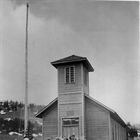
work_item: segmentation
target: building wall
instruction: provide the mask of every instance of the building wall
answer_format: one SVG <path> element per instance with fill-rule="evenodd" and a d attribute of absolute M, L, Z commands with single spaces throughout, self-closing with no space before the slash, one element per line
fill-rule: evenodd
<path fill-rule="evenodd" d="M 134 138 L 128 137 L 128 140 L 134 140 Z M 137 140 L 137 139 L 136 138 L 136 140 Z M 138 138 L 138 140 L 139 140 L 139 139 Z"/>
<path fill-rule="evenodd" d="M 80 137 L 82 134 L 82 122 L 83 100 L 83 92 L 82 83 L 82 79 L 81 72 L 82 74 L 81 67 L 83 65 L 79 64 L 74 64 L 71 66 L 75 66 L 75 83 L 71 83 L 67 84 L 65 82 L 65 67 L 69 66 L 70 65 L 64 66 L 60 66 L 58 69 L 58 99 L 59 113 L 58 111 L 59 117 L 59 136 L 62 136 L 62 119 L 65 118 L 79 117 L 79 129 Z"/>
<path fill-rule="evenodd" d="M 76 64 L 61 66 L 58 68 L 58 93 L 59 93 L 75 92 L 75 91 L 77 92 L 82 91 L 82 87 L 84 91 L 84 93 L 89 94 L 89 74 L 85 67 L 84 68 L 83 64 L 79 63 L 81 64 Z M 73 84 L 66 84 L 65 81 L 65 68 L 68 66 L 75 66 L 75 83 Z M 84 81 L 84 75 L 83 71 L 86 70 L 87 72 L 87 76 L 86 74 L 87 80 L 87 85 L 85 85 L 83 79 Z"/>
<path fill-rule="evenodd" d="M 134 140 L 140 140 L 140 137 L 134 137 Z"/>
<path fill-rule="evenodd" d="M 51 137 L 57 137 L 58 135 L 58 107 L 56 102 L 49 110 L 49 111 L 44 114 L 43 117 L 43 140 L 46 140 L 50 138 Z"/>
<path fill-rule="evenodd" d="M 89 73 L 88 70 L 83 66 L 82 70 L 83 69 L 83 74 L 82 75 L 83 75 L 83 83 L 82 84 L 83 84 L 83 91 L 85 94 L 89 95 Z M 85 83 L 85 81 L 87 82 Z M 87 75 L 85 76 L 85 75 Z M 85 74 L 86 73 L 86 74 Z M 86 79 L 86 80 L 85 80 Z"/>
<path fill-rule="evenodd" d="M 64 66 L 60 66 L 58 69 L 58 92 L 60 93 L 73 92 L 77 91 L 81 91 L 81 85 L 82 87 L 81 80 L 81 64 L 74 65 L 74 64 L 71 66 L 75 66 L 75 83 L 73 84 L 74 83 L 70 84 L 66 84 L 65 81 L 65 67 L 70 66 L 68 65 Z"/>
<path fill-rule="evenodd" d="M 111 140 L 127 140 L 127 134 L 126 136 L 127 132 L 126 134 L 126 129 L 118 123 L 118 122 L 111 118 Z"/>
<path fill-rule="evenodd" d="M 109 113 L 102 108 L 97 105 L 97 104 L 90 100 L 86 97 L 85 100 L 85 114 L 86 130 L 86 139 L 89 140 L 109 140 Z"/>

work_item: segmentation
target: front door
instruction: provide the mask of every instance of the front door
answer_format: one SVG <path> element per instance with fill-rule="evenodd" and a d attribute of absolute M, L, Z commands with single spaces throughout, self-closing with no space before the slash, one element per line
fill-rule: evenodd
<path fill-rule="evenodd" d="M 81 137 L 80 136 L 79 131 L 80 133 L 79 128 L 79 118 L 63 118 L 62 121 L 63 122 L 62 125 L 63 123 L 62 130 L 62 136 L 66 138 L 70 138 L 70 136 L 74 135 L 77 140 Z"/>
<path fill-rule="evenodd" d="M 64 125 L 63 130 L 63 136 L 67 138 L 68 138 L 73 135 L 74 135 L 77 140 L 79 139 L 79 127 L 77 126 L 71 126 L 65 127 Z"/>

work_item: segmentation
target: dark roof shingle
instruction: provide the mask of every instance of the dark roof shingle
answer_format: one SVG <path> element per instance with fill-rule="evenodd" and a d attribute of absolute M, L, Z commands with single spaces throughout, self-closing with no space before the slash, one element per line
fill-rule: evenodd
<path fill-rule="evenodd" d="M 72 55 L 67 57 L 54 61 L 50 63 L 56 68 L 61 65 L 66 64 L 72 63 L 75 62 L 82 62 L 87 68 L 90 72 L 95 70 L 93 68 L 92 66 L 89 62 L 86 57 L 76 56 L 77 55 Z"/>

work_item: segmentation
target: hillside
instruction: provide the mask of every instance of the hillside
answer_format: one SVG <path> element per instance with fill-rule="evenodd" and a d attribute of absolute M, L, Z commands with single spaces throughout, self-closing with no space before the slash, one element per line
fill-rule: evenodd
<path fill-rule="evenodd" d="M 140 124 L 135 124 L 134 126 L 140 130 Z"/>
<path fill-rule="evenodd" d="M 4 102 L 0 102 L 0 139 L 7 140 L 11 138 L 12 140 L 12 137 L 16 137 L 17 135 L 18 139 L 19 139 L 23 137 L 24 129 L 24 104 L 22 102 L 6 101 Z M 29 119 L 31 122 L 32 132 L 34 136 L 34 137 L 38 137 L 40 140 L 40 138 L 42 135 L 42 120 L 38 118 L 35 117 L 35 114 L 45 106 L 40 105 L 30 104 L 29 105 Z M 2 139 L 5 138 L 7 139 Z"/>

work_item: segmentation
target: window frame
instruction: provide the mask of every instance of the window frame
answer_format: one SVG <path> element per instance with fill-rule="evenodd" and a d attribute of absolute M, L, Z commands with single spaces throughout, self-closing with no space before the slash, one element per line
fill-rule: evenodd
<path fill-rule="evenodd" d="M 80 118 L 78 117 L 71 117 L 67 118 L 62 118 L 62 126 L 65 127 L 66 127 L 79 126 L 80 122 Z M 73 123 L 68 124 L 64 124 L 63 121 L 65 119 L 71 119 L 72 122 L 72 119 L 78 119 L 78 124 L 71 124 Z"/>
<path fill-rule="evenodd" d="M 67 84 L 71 84 L 75 83 L 75 66 L 73 65 L 71 66 L 66 66 L 65 68 L 65 72 L 64 77 L 66 85 Z M 73 68 L 73 81 L 72 79 L 71 68 Z M 67 78 L 67 68 L 68 70 L 68 81 Z"/>

